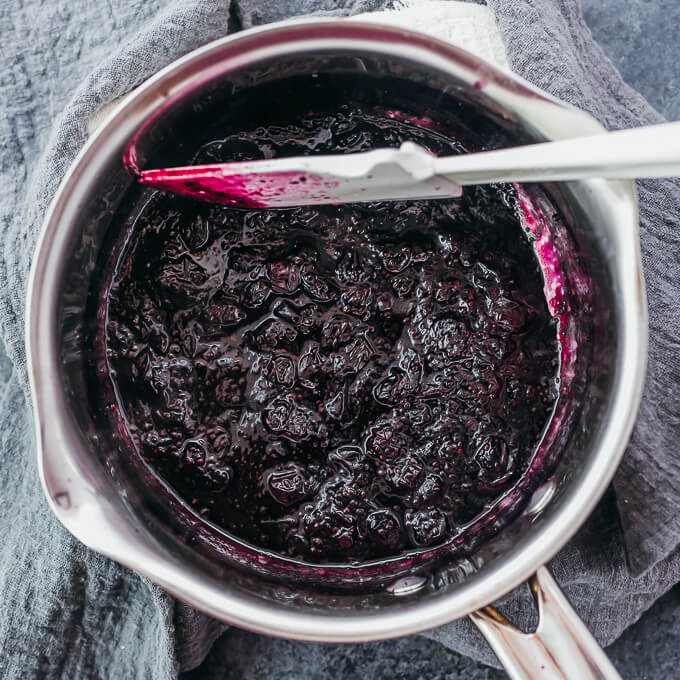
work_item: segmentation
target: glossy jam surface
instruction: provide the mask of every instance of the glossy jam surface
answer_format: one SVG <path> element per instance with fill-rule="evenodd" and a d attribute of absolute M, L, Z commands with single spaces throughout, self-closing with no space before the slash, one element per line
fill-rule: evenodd
<path fill-rule="evenodd" d="M 138 214 L 109 289 L 106 333 L 107 361 L 132 440 L 145 460 L 202 516 L 261 548 L 312 562 L 356 562 L 439 545 L 460 532 L 523 476 L 552 412 L 557 394 L 558 354 L 556 325 L 548 310 L 535 254 L 519 223 L 516 195 L 511 187 L 468 188 L 461 199 L 362 204 L 280 210 L 234 209 L 155 194 Z M 461 147 L 437 134 L 392 116 L 379 116 L 350 108 L 235 134 L 201 147 L 193 161 L 205 163 L 298 154 L 357 151 L 414 140 L 437 154 L 457 152 Z"/>

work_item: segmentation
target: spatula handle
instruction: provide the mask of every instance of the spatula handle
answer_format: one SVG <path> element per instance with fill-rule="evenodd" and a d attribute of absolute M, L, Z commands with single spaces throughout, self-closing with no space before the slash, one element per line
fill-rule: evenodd
<path fill-rule="evenodd" d="M 669 123 L 606 133 L 598 135 L 465 155 L 439 158 L 435 161 L 436 174 L 463 185 L 516 181 L 565 181 L 597 177 L 610 178 L 640 178 L 680 176 L 680 122 Z"/>

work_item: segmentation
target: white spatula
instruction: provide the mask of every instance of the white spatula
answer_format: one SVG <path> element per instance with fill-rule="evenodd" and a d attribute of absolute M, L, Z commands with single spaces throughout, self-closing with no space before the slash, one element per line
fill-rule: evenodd
<path fill-rule="evenodd" d="M 355 154 L 311 156 L 146 170 L 138 174 L 140 183 L 162 190 L 206 201 L 238 207 L 284 207 L 315 204 L 331 204 L 398 199 L 433 198 L 460 195 L 464 185 L 504 182 L 562 181 L 596 177 L 609 178 L 639 178 L 680 176 L 680 122 L 676 122 L 560 141 L 445 157 L 436 157 L 414 143 L 406 142 L 398 149 L 380 149 Z"/>

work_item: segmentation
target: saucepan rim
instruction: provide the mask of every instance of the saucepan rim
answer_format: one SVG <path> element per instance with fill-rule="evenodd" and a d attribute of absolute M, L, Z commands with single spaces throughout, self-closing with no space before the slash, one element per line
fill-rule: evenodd
<path fill-rule="evenodd" d="M 68 170 L 47 212 L 33 261 L 29 284 L 26 323 L 26 343 L 41 482 L 52 509 L 68 530 L 87 545 L 146 576 L 181 599 L 214 616 L 247 629 L 278 636 L 319 641 L 346 642 L 373 640 L 417 632 L 457 619 L 511 591 L 545 563 L 573 536 L 607 488 L 627 444 L 641 395 L 646 364 L 647 314 L 639 248 L 636 198 L 633 182 L 594 180 L 579 183 L 584 190 L 607 196 L 621 231 L 616 254 L 617 287 L 621 300 L 616 378 L 610 394 L 610 417 L 590 458 L 590 468 L 577 489 L 568 490 L 549 522 L 536 528 L 518 550 L 468 578 L 462 588 L 396 608 L 327 614 L 288 608 L 203 577 L 194 565 L 180 563 L 152 542 L 142 540 L 129 519 L 121 517 L 87 468 L 85 444 L 66 403 L 60 368 L 58 302 L 59 283 L 74 226 L 75 208 L 87 199 L 87 175 L 98 156 L 128 140 L 143 121 L 189 83 L 235 65 L 284 52 L 323 49 L 366 51 L 413 60 L 472 84 L 483 82 L 488 97 L 529 121 L 548 139 L 598 133 L 604 129 L 590 115 L 556 100 L 515 75 L 491 65 L 466 51 L 417 32 L 347 19 L 282 21 L 222 38 L 184 56 L 159 72 L 122 101 L 89 139 Z M 69 502 L 61 502 L 67 489 Z"/>

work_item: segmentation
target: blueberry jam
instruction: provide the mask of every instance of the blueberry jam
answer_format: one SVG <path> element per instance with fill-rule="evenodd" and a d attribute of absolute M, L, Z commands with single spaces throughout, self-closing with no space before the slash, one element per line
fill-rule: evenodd
<path fill-rule="evenodd" d="M 517 195 L 511 186 L 469 187 L 460 199 L 359 204 L 278 210 L 240 209 L 194 202 L 160 193 L 153 194 L 137 215 L 116 268 L 107 299 L 106 348 L 109 371 L 131 439 L 144 459 L 202 516 L 261 549 L 316 563 L 359 562 L 441 545 L 458 534 L 523 477 L 555 407 L 559 359 L 556 322 L 548 309 L 536 256 L 520 223 Z M 398 117 L 347 106 L 335 111 L 236 133 L 202 146 L 192 160 L 198 163 L 245 160 L 304 153 L 343 153 L 415 141 L 437 154 L 461 152 L 461 144 Z"/>

